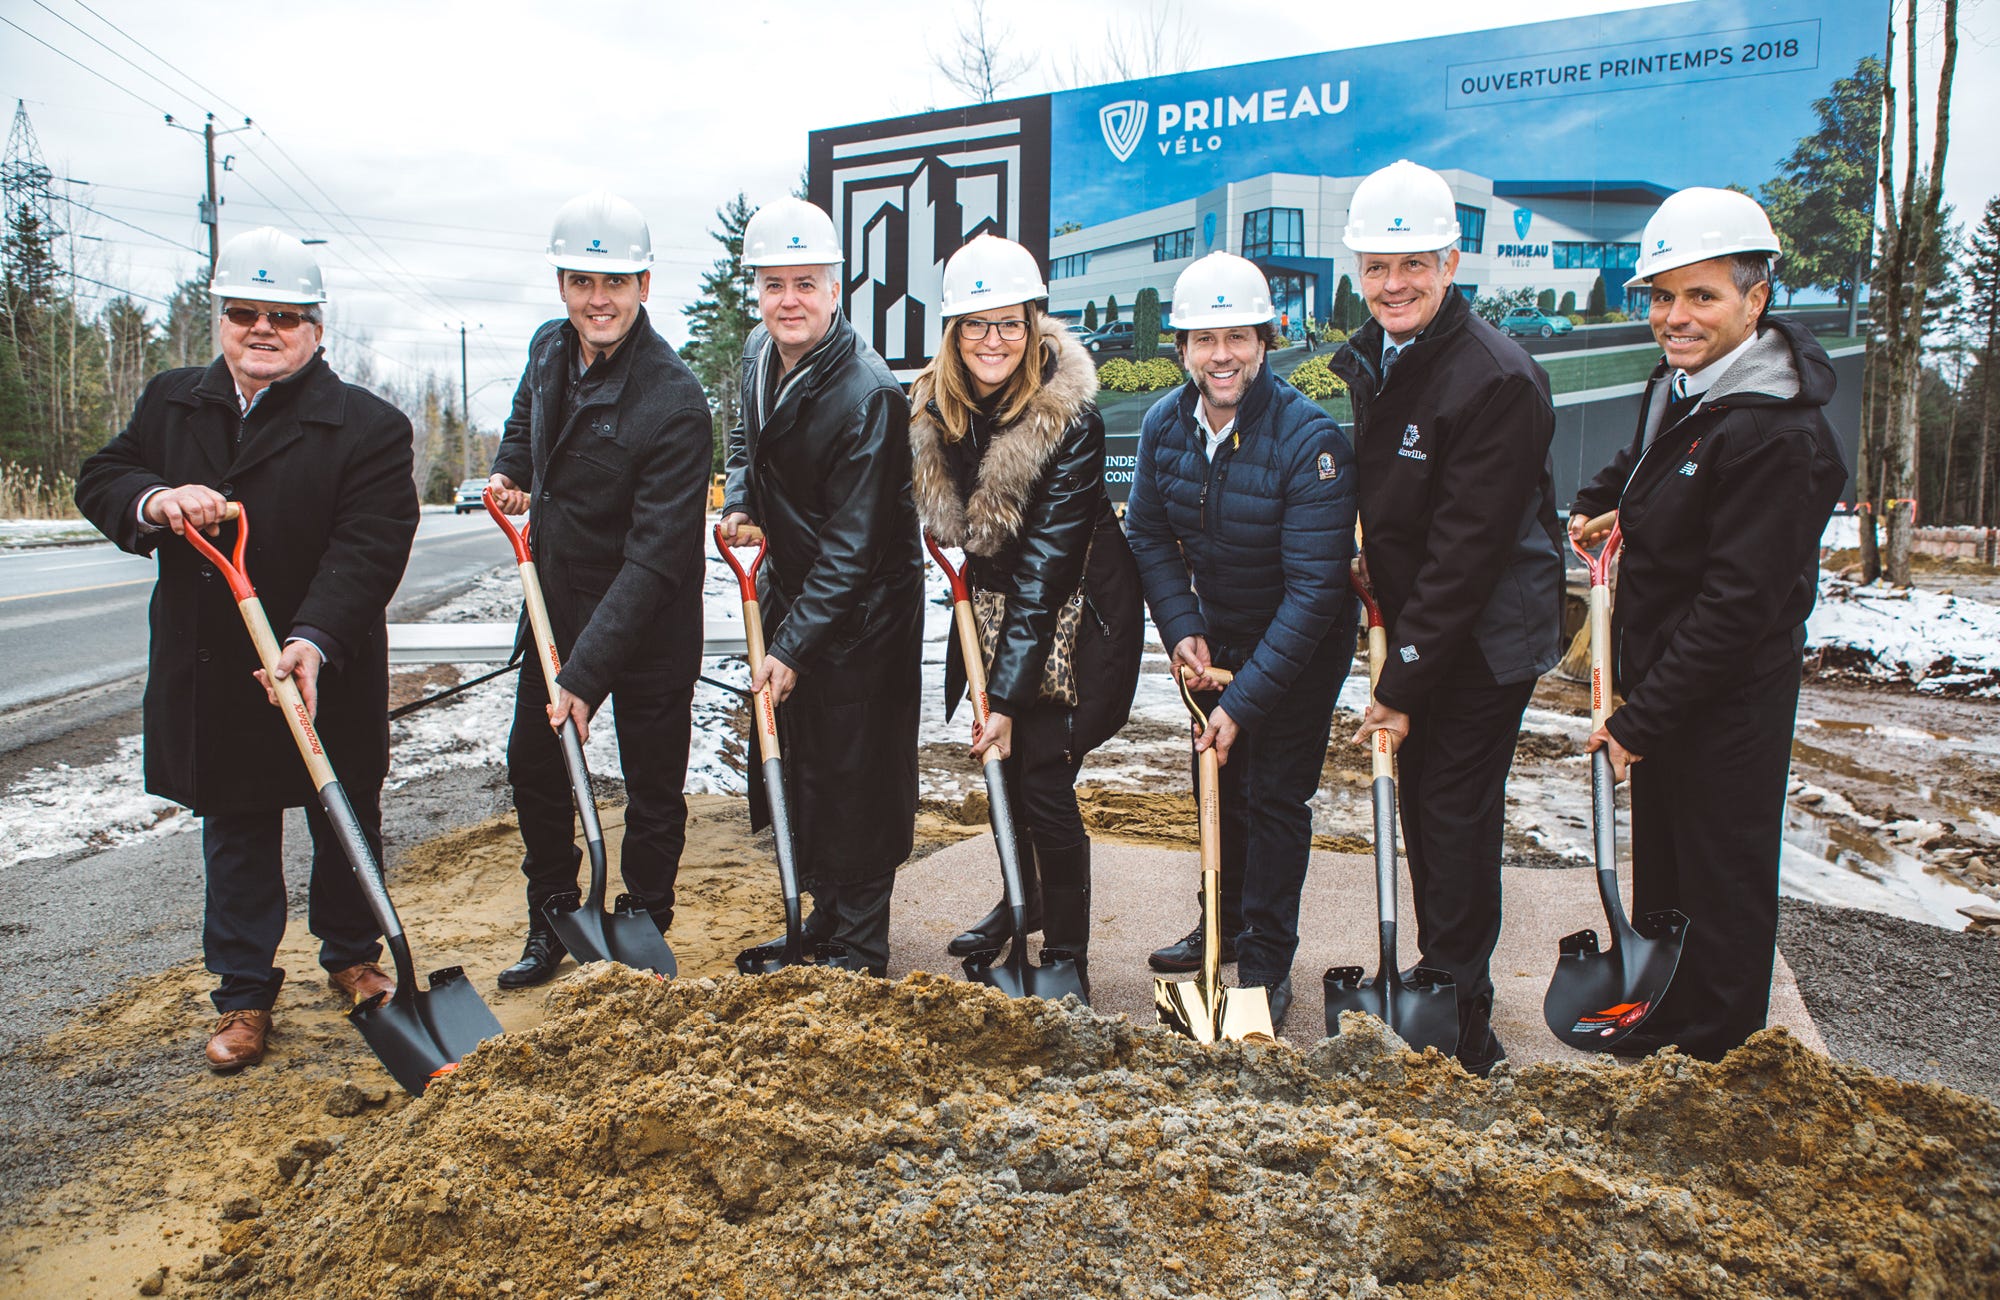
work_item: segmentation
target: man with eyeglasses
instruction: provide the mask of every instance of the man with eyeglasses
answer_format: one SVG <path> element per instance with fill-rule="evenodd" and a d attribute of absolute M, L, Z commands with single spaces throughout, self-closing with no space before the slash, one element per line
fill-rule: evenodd
<path fill-rule="evenodd" d="M 350 1005 L 394 988 L 379 964 L 380 936 L 354 873 L 318 802 L 226 583 L 177 533 L 228 534 L 225 509 L 238 502 L 255 528 L 246 562 L 268 616 L 284 642 L 275 672 L 296 682 L 378 862 L 382 855 L 380 789 L 388 764 L 386 607 L 401 580 L 418 521 L 411 425 L 404 415 L 363 388 L 342 382 L 324 360 L 321 271 L 302 242 L 268 226 L 231 238 L 218 255 L 209 292 L 221 300 L 220 357 L 209 366 L 170 370 L 149 382 L 125 431 L 83 465 L 75 492 L 81 511 L 124 551 L 158 556 L 144 716 L 144 770 L 147 791 L 187 806 L 201 819 L 206 873 L 205 963 L 220 982 L 211 999 L 220 1015 L 205 1052 L 213 1070 L 232 1071 L 262 1059 L 284 973 L 273 964 L 287 921 L 281 843 L 284 809 L 303 806 L 314 845 L 308 916 L 332 990 Z"/>
<path fill-rule="evenodd" d="M 525 854 L 528 931 L 521 960 L 498 975 L 503 989 L 536 985 L 552 977 L 566 952 L 545 911 L 550 899 L 577 890 L 576 812 L 557 733 L 568 719 L 587 740 L 592 715 L 611 696 L 627 805 L 618 867 L 628 889 L 664 933 L 671 923 L 687 817 L 684 789 L 691 736 L 691 701 L 703 643 L 703 532 L 713 435 L 710 411 L 697 379 L 648 320 L 650 231 L 637 206 L 601 190 L 571 199 L 556 214 L 546 255 L 567 313 L 536 332 L 488 483 L 507 514 L 530 513 L 532 543 L 561 665 L 552 702 L 536 655 L 524 656 L 507 756 Z"/>

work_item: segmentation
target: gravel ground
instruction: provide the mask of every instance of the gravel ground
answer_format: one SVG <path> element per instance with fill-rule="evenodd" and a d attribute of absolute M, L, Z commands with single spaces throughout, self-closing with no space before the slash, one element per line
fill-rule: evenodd
<path fill-rule="evenodd" d="M 1900 1078 L 1938 1082 L 2000 1103 L 2000 1046 L 1994 1038 L 1996 1008 L 2000 1008 L 2000 934 L 1956 933 L 1899 918 L 1787 899 L 1781 905 L 1780 946 L 1795 971 L 1806 1005 L 1833 1055 Z"/>

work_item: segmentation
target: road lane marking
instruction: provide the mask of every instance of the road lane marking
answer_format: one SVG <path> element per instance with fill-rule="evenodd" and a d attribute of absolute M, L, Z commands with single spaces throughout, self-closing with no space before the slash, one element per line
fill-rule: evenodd
<path fill-rule="evenodd" d="M 154 577 L 67 588 L 44 592 L 34 592 L 0 597 L 0 603 L 36 598 L 44 598 L 131 586 L 156 582 Z"/>
<path fill-rule="evenodd" d="M 32 573 L 61 572 L 91 567 L 101 567 L 116 564 L 143 563 L 148 561 L 139 556 L 122 555 L 116 558 L 79 563 L 35 568 L 28 570 Z"/>

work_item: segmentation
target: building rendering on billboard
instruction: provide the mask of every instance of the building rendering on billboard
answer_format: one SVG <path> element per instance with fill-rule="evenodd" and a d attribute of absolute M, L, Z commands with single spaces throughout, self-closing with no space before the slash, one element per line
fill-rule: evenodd
<path fill-rule="evenodd" d="M 1353 264 L 1340 239 L 1354 187 L 1373 170 L 1405 157 L 1444 173 L 1460 200 L 1462 293 L 1596 304 L 1574 346 L 1643 346 L 1643 326 L 1610 332 L 1615 312 L 1643 313 L 1647 303 L 1626 291 L 1646 219 L 1664 196 L 1688 185 L 1735 185 L 1756 194 L 1816 122 L 1815 102 L 1880 46 L 1884 15 L 1878 0 L 1694 0 L 1684 3 L 1185 73 L 812 132 L 808 193 L 832 214 L 847 246 L 845 295 L 849 314 L 902 378 L 912 378 L 939 346 L 941 268 L 962 243 L 985 231 L 1021 241 L 1049 268 L 1052 313 L 1096 325 L 1118 320 L 1147 289 L 1170 311 L 1174 279 L 1193 259 L 1222 248 L 1258 263 L 1299 337 L 1307 321 L 1324 323 Z M 1106 422 L 1115 440 L 1136 430 L 1138 412 L 1120 413 L 1107 393 Z"/>

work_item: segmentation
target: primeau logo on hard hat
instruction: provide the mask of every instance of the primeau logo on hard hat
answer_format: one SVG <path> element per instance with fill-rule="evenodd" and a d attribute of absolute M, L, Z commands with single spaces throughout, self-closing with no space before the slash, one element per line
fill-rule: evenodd
<path fill-rule="evenodd" d="M 1137 147 L 1145 128 L 1150 107 L 1147 101 L 1133 99 L 1115 102 L 1102 107 L 1099 114 L 1100 124 L 1106 144 L 1120 162 L 1128 160 Z"/>

